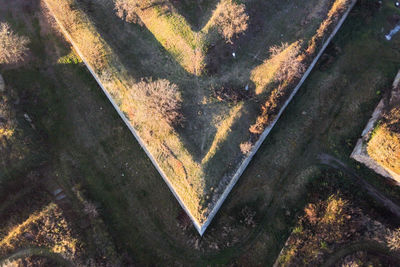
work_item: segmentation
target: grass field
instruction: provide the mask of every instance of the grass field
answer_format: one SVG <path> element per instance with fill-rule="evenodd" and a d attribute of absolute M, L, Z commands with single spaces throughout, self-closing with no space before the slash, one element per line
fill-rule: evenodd
<path fill-rule="evenodd" d="M 331 60 L 321 62 L 304 85 L 254 159 L 203 238 L 199 237 L 191 224 L 183 230 L 182 210 L 153 166 L 84 66 L 71 60 L 64 60 L 70 64 L 58 64 L 59 59 L 74 53 L 55 31 L 51 30 L 39 12 L 38 0 L 27 11 L 23 1 L 13 1 L 12 6 L 8 1 L 0 0 L 0 19 L 9 21 L 19 32 L 38 42 L 31 47 L 32 52 L 39 60 L 17 70 L 2 70 L 6 82 L 19 92 L 32 92 L 41 102 L 30 101 L 29 111 L 41 132 L 46 136 L 46 164 L 51 167 L 50 177 L 62 186 L 66 192 L 74 185 L 81 184 L 87 197 L 99 205 L 99 211 L 120 254 L 127 252 L 125 266 L 133 262 L 139 265 L 156 265 L 161 262 L 166 265 L 207 265 L 228 264 L 269 266 L 274 262 L 306 202 L 305 196 L 307 182 L 318 176 L 323 167 L 318 165 L 315 156 L 321 152 L 331 153 L 353 165 L 361 175 L 400 204 L 399 191 L 369 170 L 350 161 L 348 157 L 369 117 L 381 97 L 378 91 L 390 85 L 400 63 L 400 36 L 395 36 L 391 42 L 385 41 L 384 36 L 392 27 L 390 18 L 399 12 L 390 0 L 384 1 L 383 9 L 374 9 L 365 1 L 360 1 L 343 27 L 339 32 L 327 54 Z M 255 227 L 243 223 L 245 209 L 254 215 Z M 38 81 L 36 86 L 31 86 L 33 81 Z"/>
<path fill-rule="evenodd" d="M 63 26 L 92 69 L 143 142 L 165 178 L 199 228 L 203 224 L 247 156 L 240 148 L 244 142 L 254 146 L 262 131 L 257 134 L 251 132 L 252 124 L 260 123 L 258 130 L 269 124 L 301 76 L 288 77 L 279 83 L 274 77 L 289 54 L 294 53 L 293 61 L 301 61 L 307 67 L 350 2 L 345 0 L 331 1 L 311 1 L 296 3 L 289 1 L 275 1 L 264 3 L 257 1 L 246 1 L 246 9 L 250 17 L 249 30 L 238 38 L 232 45 L 228 45 L 216 35 L 214 22 L 220 6 L 210 15 L 207 5 L 199 17 L 209 17 L 209 21 L 199 30 L 194 29 L 177 10 L 158 5 L 142 9 L 138 14 L 145 27 L 125 23 L 115 15 L 113 1 L 77 2 L 70 0 L 63 2 L 64 7 L 54 0 L 46 0 L 52 13 Z M 146 117 L 147 113 L 135 97 L 130 97 L 132 87 L 144 78 L 150 77 L 154 80 L 167 79 L 178 86 L 182 97 L 182 114 L 185 122 L 172 128 L 166 128 L 161 120 Z M 97 43 L 106 56 L 100 69 L 85 44 L 86 36 Z M 217 97 L 225 89 L 241 96 L 238 101 Z M 269 48 L 288 42 L 288 47 L 274 55 Z M 267 119 L 257 119 L 266 110 L 261 103 L 272 107 Z M 198 51 L 204 59 L 204 70 L 195 64 Z M 182 5 L 183 9 L 190 13 L 190 7 Z M 267 74 L 269 78 L 264 80 L 259 77 Z M 233 51 L 238 56 L 232 57 Z"/>

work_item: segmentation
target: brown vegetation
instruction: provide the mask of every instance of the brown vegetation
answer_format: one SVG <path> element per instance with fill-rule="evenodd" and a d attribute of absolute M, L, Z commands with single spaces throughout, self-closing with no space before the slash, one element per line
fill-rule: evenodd
<path fill-rule="evenodd" d="M 250 142 L 248 141 L 240 144 L 240 149 L 244 156 L 245 154 L 246 156 L 250 153 L 253 146 L 254 145 Z"/>
<path fill-rule="evenodd" d="M 136 23 L 140 25 L 144 25 L 143 24 L 141 20 L 137 13 L 140 9 L 145 7 L 146 5 L 151 4 L 152 0 L 116 0 L 115 5 L 116 15 L 120 18 L 128 22 L 129 23 Z"/>
<path fill-rule="evenodd" d="M 285 94 L 285 89 L 286 89 L 283 85 L 279 85 L 278 87 L 271 92 L 267 100 L 263 106 L 261 108 L 261 115 L 257 117 L 255 124 L 251 125 L 249 129 L 250 133 L 254 134 L 255 135 L 261 135 L 265 128 L 275 117 L 278 113 L 279 111 L 280 105 L 279 105 L 283 99 L 283 97 Z"/>
<path fill-rule="evenodd" d="M 13 111 L 10 107 L 11 104 L 8 97 L 5 93 L 1 92 L 0 97 L 0 148 L 3 140 L 8 138 L 12 136 L 16 125 L 15 117 L 15 113 Z"/>
<path fill-rule="evenodd" d="M 335 193 L 325 200 L 319 200 L 314 203 L 309 204 L 304 208 L 305 213 L 300 219 L 288 240 L 278 260 L 279 266 L 321 266 L 327 256 L 337 249 L 342 248 L 344 244 L 348 244 L 355 240 L 370 239 L 381 239 L 384 243 L 386 234 L 386 230 L 383 225 L 364 215 L 362 211 L 354 206 L 350 201 L 343 198 L 343 195 Z"/>
<path fill-rule="evenodd" d="M 43 246 L 51 249 L 52 252 L 64 254 L 66 257 L 73 258 L 79 248 L 79 241 L 72 235 L 72 231 L 65 218 L 60 208 L 54 204 L 50 204 L 41 211 L 33 214 L 25 221 L 23 223 L 12 228 L 6 236 L 4 236 L 0 242 L 0 254 L 5 255 L 16 249 L 28 244 L 32 246 Z"/>
<path fill-rule="evenodd" d="M 27 46 L 29 42 L 28 38 L 24 37 L 25 36 L 20 36 L 14 33 L 8 23 L 1 23 L 0 26 L 0 64 L 11 64 L 23 61 L 24 57 L 28 50 Z"/>
<path fill-rule="evenodd" d="M 322 22 L 317 32 L 310 41 L 307 50 L 307 54 L 310 55 L 314 55 L 317 50 L 320 46 L 323 38 L 336 24 L 340 18 L 340 16 L 345 10 L 348 6 L 350 2 L 350 0 L 335 0 L 328 14 L 326 19 Z"/>
<path fill-rule="evenodd" d="M 387 242 L 390 249 L 393 250 L 399 251 L 400 249 L 400 228 L 399 228 L 394 231 L 389 232 L 391 233 L 387 236 Z"/>

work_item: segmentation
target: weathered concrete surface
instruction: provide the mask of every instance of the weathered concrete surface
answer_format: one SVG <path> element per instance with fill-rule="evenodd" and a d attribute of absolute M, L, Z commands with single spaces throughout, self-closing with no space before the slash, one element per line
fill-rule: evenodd
<path fill-rule="evenodd" d="M 390 100 L 390 104 L 394 104 L 395 102 L 399 102 L 400 100 L 400 70 L 397 74 L 393 84 L 393 91 L 392 91 Z"/>
<path fill-rule="evenodd" d="M 361 137 L 358 141 L 355 148 L 352 153 L 350 157 L 362 163 L 379 174 L 383 176 L 395 180 L 399 186 L 400 184 L 400 175 L 384 167 L 377 162 L 368 155 L 367 148 L 368 141 L 371 133 L 374 129 L 377 122 L 378 123 L 382 116 L 383 112 L 385 108 L 385 104 L 384 100 L 381 100 L 376 108 L 373 113 L 371 118 L 368 122 L 367 125 L 363 131 Z M 400 71 L 399 71 L 393 83 L 393 89 L 390 100 L 389 105 L 400 100 L 400 89 L 399 85 L 400 81 Z"/>

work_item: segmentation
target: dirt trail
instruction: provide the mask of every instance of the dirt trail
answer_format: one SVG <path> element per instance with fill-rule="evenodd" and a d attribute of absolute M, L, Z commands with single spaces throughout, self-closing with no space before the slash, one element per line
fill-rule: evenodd
<path fill-rule="evenodd" d="M 13 261 L 33 256 L 36 256 L 48 258 L 54 261 L 55 262 L 57 262 L 58 266 L 66 266 L 64 267 L 74 266 L 72 262 L 70 262 L 61 256 L 60 254 L 52 252 L 49 249 L 45 248 L 24 248 L 8 256 L 7 258 L 0 260 L 0 266 L 6 266 L 10 265 L 11 266 Z"/>
<path fill-rule="evenodd" d="M 379 191 L 374 187 L 362 178 L 352 169 L 340 160 L 329 154 L 322 153 L 318 155 L 318 159 L 321 164 L 327 165 L 336 169 L 341 170 L 355 178 L 358 184 L 364 188 L 372 197 L 382 204 L 387 208 L 395 215 L 400 218 L 400 207 L 391 200 L 385 196 Z"/>
<path fill-rule="evenodd" d="M 391 257 L 394 260 L 400 262 L 400 255 L 394 251 L 390 251 L 387 247 L 382 244 L 375 241 L 365 240 L 361 240 L 363 241 L 358 241 L 351 244 L 345 246 L 336 251 L 332 254 L 329 257 L 322 266 L 327 267 L 335 266 L 341 260 L 350 254 L 355 253 L 358 251 L 363 251 L 371 253 L 376 255 L 387 256 Z"/>

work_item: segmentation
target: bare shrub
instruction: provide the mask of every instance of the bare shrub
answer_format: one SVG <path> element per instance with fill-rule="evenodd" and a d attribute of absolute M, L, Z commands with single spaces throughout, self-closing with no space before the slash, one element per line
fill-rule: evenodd
<path fill-rule="evenodd" d="M 237 103 L 244 100 L 248 99 L 252 96 L 251 92 L 247 91 L 242 87 L 244 86 L 239 86 L 235 84 L 229 84 L 227 83 L 217 87 L 213 90 L 213 95 L 217 100 L 226 102 Z"/>
<path fill-rule="evenodd" d="M 26 246 L 39 247 L 39 246 L 46 247 L 53 251 L 61 254 L 70 260 L 76 259 L 77 254 L 80 253 L 81 243 L 74 235 L 71 226 L 64 215 L 61 209 L 55 203 L 51 203 L 41 210 L 33 213 L 23 222 L 12 227 L 8 233 L 0 239 L 0 253 L 7 254 L 20 247 Z"/>
<path fill-rule="evenodd" d="M 145 121 L 164 121 L 171 125 L 176 125 L 182 120 L 181 108 L 182 98 L 178 86 L 165 79 L 162 79 L 154 81 L 151 79 L 145 79 L 137 83 L 131 88 L 130 92 L 134 100 L 139 104 L 142 116 L 145 116 Z"/>
<path fill-rule="evenodd" d="M 317 206 L 314 204 L 310 203 L 305 207 L 304 212 L 305 210 L 305 218 L 313 225 L 317 223 L 318 219 L 318 215 Z"/>
<path fill-rule="evenodd" d="M 249 17 L 245 11 L 245 7 L 244 4 L 237 4 L 231 0 L 226 0 L 220 2 L 217 7 L 216 12 L 215 23 L 219 32 L 225 39 L 228 43 L 232 43 L 232 39 L 241 33 L 245 32 L 247 30 Z"/>
<path fill-rule="evenodd" d="M 240 149 L 243 154 L 247 156 L 250 153 L 253 146 L 251 142 L 248 141 L 240 144 Z"/>
<path fill-rule="evenodd" d="M 247 226 L 253 227 L 253 229 L 256 225 L 255 219 L 256 213 L 257 212 L 247 206 L 246 206 L 241 210 L 240 215 L 243 218 L 239 221 L 242 223 L 243 223 Z"/>
<path fill-rule="evenodd" d="M 84 206 L 84 212 L 92 218 L 94 218 L 98 217 L 98 214 L 97 207 L 94 203 L 87 201 L 85 201 L 83 202 Z"/>
<path fill-rule="evenodd" d="M 11 108 L 11 104 L 9 98 L 6 94 L 2 93 L 0 93 L 0 147 L 2 146 L 3 142 L 2 143 L 2 138 L 7 138 L 11 137 L 14 133 L 14 132 L 16 125 L 15 114 Z"/>
<path fill-rule="evenodd" d="M 29 42 L 29 39 L 23 36 L 20 36 L 14 33 L 8 23 L 1 23 L 0 26 L 0 64 L 11 64 L 23 61 L 24 57 L 28 50 L 27 46 Z"/>
<path fill-rule="evenodd" d="M 143 8 L 149 5 L 154 1 L 152 0 L 117 0 L 115 3 L 115 7 L 116 15 L 123 20 L 124 20 L 129 23 L 133 23 L 141 25 L 143 24 L 139 16 L 138 15 L 138 11 Z"/>
<path fill-rule="evenodd" d="M 344 246 L 355 240 L 360 240 L 360 233 L 366 231 L 366 224 L 371 224 L 373 221 L 363 214 L 351 201 L 344 199 L 340 193 L 336 193 L 324 200 L 320 199 L 321 195 L 315 195 L 316 200 L 306 206 L 304 215 L 300 217 L 300 220 L 289 239 L 288 239 L 279 259 L 279 266 L 321 266 L 326 259 L 326 257 L 331 251 Z M 373 235 L 376 234 L 377 229 L 373 229 Z"/>
<path fill-rule="evenodd" d="M 115 5 L 116 15 L 123 20 L 124 20 L 130 23 L 135 23 L 142 24 L 140 19 L 137 14 L 138 9 L 140 8 L 141 2 L 140 0 L 116 0 Z"/>
<path fill-rule="evenodd" d="M 178 227 L 185 231 L 191 227 L 192 227 L 193 224 L 190 218 L 186 213 L 185 211 L 181 210 L 176 218 L 177 219 L 177 223 Z"/>
<path fill-rule="evenodd" d="M 383 122 L 384 124 L 391 132 L 396 133 L 400 133 L 400 106 L 394 106 L 390 111 L 385 113 L 383 116 Z"/>
<path fill-rule="evenodd" d="M 393 250 L 399 250 L 400 248 L 400 228 L 393 231 L 391 231 L 389 235 L 386 237 L 387 243 L 390 249 Z"/>
<path fill-rule="evenodd" d="M 305 70 L 305 66 L 299 57 L 300 52 L 301 48 L 301 42 L 297 42 L 290 47 L 288 43 L 284 43 L 280 46 L 273 46 L 270 48 L 271 58 L 277 57 L 285 53 L 279 63 L 279 67 L 274 76 L 275 81 L 282 83 L 284 81 L 302 77 Z"/>

